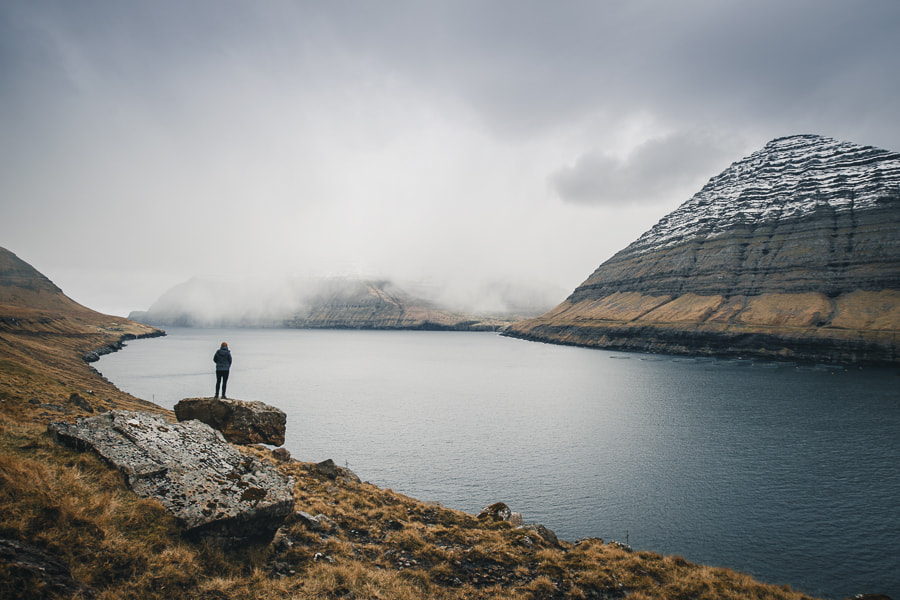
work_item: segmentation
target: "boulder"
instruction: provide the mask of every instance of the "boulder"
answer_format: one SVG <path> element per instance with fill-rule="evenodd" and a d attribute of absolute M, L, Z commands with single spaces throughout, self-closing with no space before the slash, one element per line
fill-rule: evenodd
<path fill-rule="evenodd" d="M 285 447 L 280 447 L 273 450 L 272 453 L 273 458 L 280 462 L 287 462 L 291 460 L 291 456 L 289 451 Z"/>
<path fill-rule="evenodd" d="M 529 524 L 521 527 L 526 530 L 534 533 L 541 537 L 545 542 L 554 547 L 559 547 L 560 543 L 558 538 L 554 532 L 545 526 L 540 524 Z"/>
<path fill-rule="evenodd" d="M 482 520 L 489 520 L 497 522 L 502 521 L 508 522 L 512 516 L 512 512 L 506 504 L 502 502 L 498 502 L 483 508 L 477 516 L 477 519 Z"/>
<path fill-rule="evenodd" d="M 340 473 L 339 468 L 332 459 L 327 459 L 314 465 L 315 471 L 322 475 L 331 479 L 336 479 Z"/>
<path fill-rule="evenodd" d="M 510 523 L 514 527 L 520 527 L 524 525 L 522 514 L 517 512 L 513 512 L 504 502 L 497 502 L 482 509 L 482 510 L 476 517 L 481 520 L 502 521 Z"/>
<path fill-rule="evenodd" d="M 537 535 L 548 544 L 554 547 L 559 547 L 560 545 L 558 538 L 553 531 L 540 524 L 524 524 L 521 513 L 513 512 L 504 502 L 497 502 L 483 508 L 477 516 L 477 520 L 485 520 L 493 522 L 506 522 L 515 528 L 525 530 Z M 526 536 L 527 540 L 526 544 L 529 545 L 533 544 L 532 540 Z"/>
<path fill-rule="evenodd" d="M 179 421 L 198 420 L 220 431 L 228 441 L 237 444 L 248 444 L 259 443 L 280 446 L 285 441 L 286 416 L 283 411 L 259 401 L 244 401 L 231 399 L 201 398 L 190 398 L 179 401 L 173 409 Z"/>
<path fill-rule="evenodd" d="M 348 468 L 340 467 L 336 465 L 332 459 L 327 459 L 313 465 L 312 469 L 317 473 L 330 479 L 338 481 L 360 483 L 361 481 L 357 475 Z"/>
<path fill-rule="evenodd" d="M 76 423 L 54 422 L 48 428 L 59 442 L 77 449 L 94 451 L 123 473 L 127 485 L 139 496 L 157 500 L 184 525 L 186 537 L 207 539 L 227 546 L 254 540 L 269 541 L 293 509 L 292 480 L 281 475 L 273 465 L 244 454 L 224 440 L 221 434 L 197 419 L 173 424 L 156 414 L 125 411 L 111 411 L 94 417 L 79 419 Z"/>

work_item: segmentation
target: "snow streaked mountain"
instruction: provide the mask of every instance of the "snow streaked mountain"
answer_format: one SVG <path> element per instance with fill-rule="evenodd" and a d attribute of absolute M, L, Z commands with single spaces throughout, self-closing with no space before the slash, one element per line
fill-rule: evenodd
<path fill-rule="evenodd" d="M 832 296 L 854 289 L 900 289 L 900 154 L 811 135 L 778 138 L 710 180 L 702 190 L 605 263 L 574 292 L 577 297 L 627 291 L 655 294 L 685 294 L 755 295 L 771 292 L 792 293 L 819 292 Z"/>
<path fill-rule="evenodd" d="M 712 179 L 696 194 L 625 249 L 623 253 L 644 253 L 679 244 L 694 238 L 710 238 L 722 235 L 739 226 L 765 225 L 779 220 L 802 218 L 825 208 L 838 212 L 848 213 L 873 207 L 889 198 L 900 201 L 900 153 L 840 141 L 815 135 L 797 135 L 773 140 L 760 150 L 737 162 Z"/>
<path fill-rule="evenodd" d="M 699 192 L 602 265 L 560 305 L 538 318 L 513 323 L 509 335 L 543 341 L 610 348 L 686 354 L 749 355 L 823 361 L 900 364 L 900 154 L 812 135 L 778 138 L 710 180 Z"/>

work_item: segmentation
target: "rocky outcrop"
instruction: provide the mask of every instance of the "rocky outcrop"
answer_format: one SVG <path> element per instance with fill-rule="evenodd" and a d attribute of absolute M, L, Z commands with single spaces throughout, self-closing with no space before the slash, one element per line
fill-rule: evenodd
<path fill-rule="evenodd" d="M 560 305 L 539 318 L 517 322 L 508 329 L 509 335 L 543 341 L 629 350 L 699 354 L 734 354 L 822 361 L 900 363 L 900 154 L 814 136 L 794 136 L 773 141 L 709 181 L 703 189 L 626 248 L 604 263 Z"/>
<path fill-rule="evenodd" d="M 232 399 L 202 398 L 190 398 L 179 401 L 173 409 L 179 421 L 198 420 L 221 432 L 228 442 L 239 444 L 251 444 L 258 443 L 279 446 L 285 442 L 286 414 L 277 408 L 258 401 L 245 401 Z"/>
<path fill-rule="evenodd" d="M 545 543 L 554 547 L 559 547 L 560 543 L 558 538 L 554 532 L 543 525 L 537 523 L 525 524 L 521 513 L 513 512 L 504 502 L 497 502 L 483 508 L 477 516 L 477 520 L 484 520 L 492 522 L 505 522 L 518 529 L 524 532 L 532 535 L 536 535 L 543 539 Z M 533 541 L 526 535 L 521 541 L 530 547 Z"/>
<path fill-rule="evenodd" d="M 487 520 L 497 522 L 512 522 L 514 519 L 513 515 L 518 515 L 518 524 L 522 525 L 520 513 L 513 513 L 509 507 L 504 502 L 497 502 L 483 508 L 476 517 L 480 520 Z"/>
<path fill-rule="evenodd" d="M 73 423 L 54 422 L 48 428 L 59 442 L 80 450 L 93 450 L 123 473 L 128 486 L 140 496 L 157 500 L 183 524 L 187 537 L 206 539 L 226 545 L 243 543 L 249 540 L 270 541 L 285 519 L 293 511 L 292 481 L 280 475 L 274 466 L 241 453 L 208 425 L 195 420 L 179 423 L 170 423 L 158 415 L 138 412 L 114 411 Z"/>
<path fill-rule="evenodd" d="M 324 476 L 332 480 L 347 481 L 359 483 L 360 479 L 354 472 L 347 468 L 337 466 L 332 459 L 327 459 L 313 465 L 313 469 L 319 474 Z"/>

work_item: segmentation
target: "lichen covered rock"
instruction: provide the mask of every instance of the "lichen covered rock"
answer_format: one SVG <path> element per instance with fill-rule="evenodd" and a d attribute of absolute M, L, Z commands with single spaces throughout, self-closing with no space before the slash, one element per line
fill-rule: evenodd
<path fill-rule="evenodd" d="M 210 426 L 196 420 L 172 424 L 160 416 L 148 412 L 111 411 L 95 417 L 80 419 L 75 423 L 57 422 L 50 424 L 49 430 L 59 442 L 77 449 L 94 451 L 122 472 L 129 487 L 139 496 L 157 500 L 184 525 L 186 537 L 207 539 L 227 545 L 254 540 L 269 541 L 293 509 L 292 481 L 278 473 L 274 466 L 241 453 Z"/>

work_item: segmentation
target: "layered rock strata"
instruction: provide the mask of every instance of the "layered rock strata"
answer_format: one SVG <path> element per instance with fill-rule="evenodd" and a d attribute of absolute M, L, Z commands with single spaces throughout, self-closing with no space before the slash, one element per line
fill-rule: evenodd
<path fill-rule="evenodd" d="M 517 322 L 508 329 L 510 335 L 543 341 L 629 350 L 697 354 L 749 355 L 819 361 L 900 363 L 900 153 L 806 135 L 777 139 L 709 181 L 702 190 L 601 266 L 560 305 L 539 318 Z"/>
<path fill-rule="evenodd" d="M 161 416 L 143 412 L 111 411 L 95 417 L 80 419 L 75 423 L 53 422 L 48 429 L 59 442 L 80 450 L 92 450 L 122 472 L 129 487 L 140 496 L 157 500 L 183 524 L 187 537 L 207 539 L 225 545 L 240 544 L 250 540 L 270 541 L 287 516 L 293 512 L 292 481 L 280 475 L 274 466 L 242 453 L 224 440 L 219 432 L 197 420 L 171 424 Z"/>

